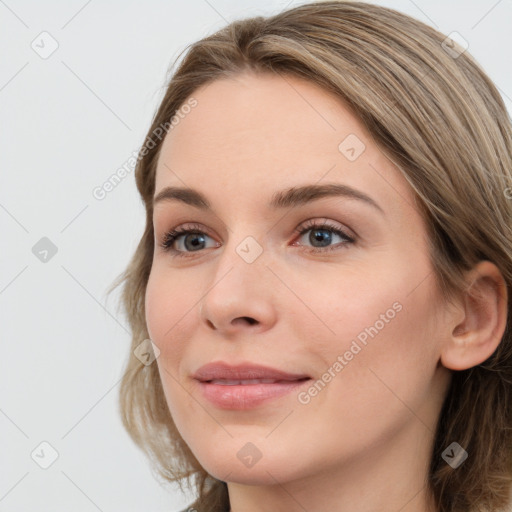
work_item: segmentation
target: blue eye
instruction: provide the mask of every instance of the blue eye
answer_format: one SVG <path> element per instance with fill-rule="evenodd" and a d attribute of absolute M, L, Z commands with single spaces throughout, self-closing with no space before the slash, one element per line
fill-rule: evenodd
<path fill-rule="evenodd" d="M 313 244 L 313 249 L 309 249 L 309 251 L 314 253 L 323 252 L 340 249 L 349 244 L 355 243 L 355 239 L 349 236 L 343 231 L 336 226 L 331 225 L 329 222 L 318 223 L 318 221 L 312 220 L 301 226 L 295 231 L 302 235 L 303 235 L 310 231 L 311 232 L 308 238 L 308 241 Z M 332 240 L 333 236 L 332 234 L 341 238 L 343 241 L 336 245 L 326 245 L 333 241 Z M 316 242 L 321 245 L 315 246 Z"/>
<path fill-rule="evenodd" d="M 197 247 L 202 250 L 201 244 L 204 243 L 205 233 L 201 230 L 199 224 L 191 227 L 180 227 L 172 230 L 166 233 L 160 245 L 166 251 L 173 253 L 177 256 L 184 256 L 180 253 L 187 253 L 188 251 L 179 250 L 174 248 L 175 242 L 184 237 L 185 247 L 192 252 L 197 252 Z"/>
<path fill-rule="evenodd" d="M 336 226 L 331 225 L 327 222 L 320 222 L 312 220 L 298 227 L 295 232 L 302 236 L 311 230 L 308 241 L 313 244 L 313 248 L 305 249 L 312 253 L 325 252 L 342 248 L 350 244 L 355 243 L 355 239 L 347 234 Z M 160 246 L 164 251 L 169 252 L 178 257 L 187 257 L 204 249 L 205 239 L 210 238 L 198 224 L 194 225 L 181 226 L 166 233 L 161 241 Z M 333 236 L 340 237 L 342 241 L 336 245 L 331 245 Z M 175 244 L 182 239 L 185 250 L 175 248 Z M 215 241 L 214 247 L 217 246 Z"/>

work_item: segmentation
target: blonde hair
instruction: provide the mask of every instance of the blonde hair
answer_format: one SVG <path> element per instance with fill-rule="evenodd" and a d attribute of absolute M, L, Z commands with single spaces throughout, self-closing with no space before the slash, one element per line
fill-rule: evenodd
<path fill-rule="evenodd" d="M 249 70 L 301 77 L 337 95 L 352 108 L 380 147 L 397 166 L 412 188 L 428 228 L 430 256 L 437 282 L 448 302 L 465 292 L 464 272 L 483 259 L 496 263 L 506 281 L 508 297 L 512 297 L 512 126 L 504 104 L 495 86 L 466 50 L 444 43 L 446 36 L 415 19 L 391 9 L 360 2 L 322 1 L 302 5 L 269 17 L 260 16 L 237 21 L 191 45 L 171 78 L 143 145 L 146 149 L 155 129 L 170 122 L 174 114 L 200 86 L 219 78 Z M 439 512 L 497 510 L 509 503 L 512 480 L 512 352 L 511 309 L 508 304 L 506 331 L 496 351 L 483 363 L 464 371 L 452 371 L 452 379 L 437 425 L 428 478 L 429 488 Z M 192 484 L 198 498 L 193 506 L 204 511 L 230 510 L 226 483 L 207 474 L 178 433 L 167 406 L 156 364 L 146 366 L 131 354 L 122 379 L 119 398 L 123 424 L 134 442 L 148 455 L 159 475 L 167 481 Z M 123 283 L 122 301 L 132 332 L 131 352 L 149 336 L 146 325 L 144 299 L 154 251 L 152 208 L 157 160 L 162 144 L 161 139 L 137 161 L 135 172 L 137 186 L 146 207 L 146 228 L 129 264 L 109 291 Z M 456 440 L 470 455 L 458 469 L 452 469 L 441 457 L 442 451 Z"/>

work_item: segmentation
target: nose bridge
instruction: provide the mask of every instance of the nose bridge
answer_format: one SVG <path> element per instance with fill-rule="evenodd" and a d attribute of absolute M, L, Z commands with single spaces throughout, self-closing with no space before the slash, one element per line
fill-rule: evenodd
<path fill-rule="evenodd" d="M 268 258 L 269 237 L 264 220 L 259 214 L 255 214 L 248 222 L 241 221 L 239 217 L 226 226 L 227 234 L 227 238 L 224 242 L 223 247 L 219 256 L 219 271 L 231 266 L 240 267 L 244 271 L 249 273 L 256 268 L 261 273 Z"/>
<path fill-rule="evenodd" d="M 215 261 L 215 270 L 208 288 L 201 302 L 201 321 L 214 328 L 227 331 L 235 329 L 237 325 L 241 325 L 240 318 L 244 318 L 249 325 L 264 324 L 268 327 L 274 317 L 273 291 L 275 285 L 269 285 L 268 280 L 274 278 L 272 274 L 266 267 L 268 260 L 267 254 L 262 244 L 253 234 L 238 235 L 244 228 L 234 228 L 230 229 L 230 237 L 224 245 Z"/>
<path fill-rule="evenodd" d="M 221 281 L 228 279 L 230 286 L 239 284 L 244 290 L 248 291 L 253 289 L 253 285 L 265 279 L 264 274 L 269 273 L 266 267 L 268 253 L 264 249 L 262 240 L 260 244 L 261 234 L 257 240 L 255 235 L 236 236 L 236 231 L 230 232 L 230 239 L 223 247 L 217 259 L 214 283 L 218 283 L 217 287 Z"/>

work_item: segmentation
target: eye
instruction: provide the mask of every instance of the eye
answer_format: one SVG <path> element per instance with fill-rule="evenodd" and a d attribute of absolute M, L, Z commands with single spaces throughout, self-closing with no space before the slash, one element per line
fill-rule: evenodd
<path fill-rule="evenodd" d="M 205 234 L 201 226 L 196 224 L 196 225 L 181 226 L 170 231 L 165 234 L 160 244 L 161 247 L 166 251 L 173 253 L 177 256 L 184 256 L 188 251 L 197 252 L 202 249 L 203 249 L 202 244 L 204 244 Z M 174 246 L 177 241 L 182 241 L 184 244 L 185 250 L 181 249 L 176 249 Z"/>
<path fill-rule="evenodd" d="M 307 232 L 311 232 L 307 240 L 313 245 L 313 249 L 303 249 L 313 253 L 324 252 L 343 248 L 348 245 L 355 243 L 355 239 L 347 234 L 335 225 L 332 225 L 327 221 L 310 220 L 298 227 L 294 232 L 304 236 Z M 205 248 L 205 239 L 210 237 L 205 233 L 203 228 L 199 224 L 181 226 L 169 231 L 163 237 L 160 246 L 164 251 L 169 252 L 178 257 L 186 257 L 198 252 Z M 340 238 L 341 242 L 335 245 L 330 245 L 333 241 L 333 235 Z M 180 248 L 176 248 L 175 245 L 180 242 L 184 243 Z M 213 247 L 220 246 L 215 241 Z"/>
<path fill-rule="evenodd" d="M 296 229 L 295 232 L 300 234 L 302 238 L 306 233 L 311 232 L 307 239 L 313 246 L 313 249 L 307 249 L 311 253 L 326 252 L 343 248 L 347 245 L 355 243 L 355 239 L 347 234 L 335 225 L 331 225 L 329 221 L 310 220 Z M 333 241 L 333 234 L 343 240 L 341 242 L 335 245 L 327 245 Z"/>

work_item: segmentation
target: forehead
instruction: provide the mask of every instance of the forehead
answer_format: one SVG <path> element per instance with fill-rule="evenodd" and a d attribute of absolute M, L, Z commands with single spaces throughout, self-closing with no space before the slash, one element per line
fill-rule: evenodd
<path fill-rule="evenodd" d="M 265 204 L 276 189 L 325 181 L 343 183 L 378 197 L 381 204 L 388 202 L 391 207 L 396 207 L 398 193 L 412 205 L 412 195 L 408 185 L 392 163 L 375 144 L 361 122 L 341 100 L 317 85 L 293 76 L 249 72 L 217 80 L 202 87 L 191 95 L 198 103 L 166 136 L 158 159 L 155 192 L 169 185 L 195 187 L 211 199 L 212 203 L 220 204 L 229 192 L 231 201 L 261 200 Z"/>

